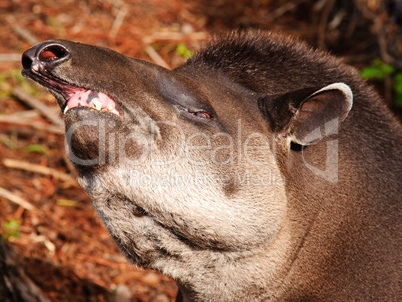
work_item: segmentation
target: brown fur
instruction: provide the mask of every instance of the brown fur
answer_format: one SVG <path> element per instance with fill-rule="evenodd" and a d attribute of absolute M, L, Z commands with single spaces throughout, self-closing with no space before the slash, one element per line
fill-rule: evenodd
<path fill-rule="evenodd" d="M 63 110 L 66 101 L 62 90 L 68 85 L 104 92 L 116 100 L 124 114 L 123 118 L 88 108 L 75 108 L 64 114 L 72 157 L 79 173 L 79 181 L 91 197 L 98 212 L 116 242 L 130 261 L 140 266 L 157 270 L 175 279 L 181 291 L 179 297 L 185 301 L 397 301 L 400 296 L 400 254 L 401 242 L 400 215 L 402 139 L 401 127 L 382 104 L 376 93 L 361 80 L 355 70 L 327 54 L 314 50 L 290 37 L 272 33 L 251 31 L 229 34 L 214 40 L 182 66 L 172 71 L 101 48 L 59 40 L 44 42 L 28 50 L 23 57 L 24 74 L 50 88 Z M 40 52 L 47 48 L 55 52 L 55 60 L 43 62 L 39 73 L 32 72 L 32 66 L 40 61 Z M 50 86 L 45 74 L 69 84 Z M 75 161 L 77 158 L 98 160 L 90 165 Z M 73 131 L 73 126 L 91 120 L 93 125 L 82 125 Z M 138 183 L 142 178 L 149 183 Z"/>

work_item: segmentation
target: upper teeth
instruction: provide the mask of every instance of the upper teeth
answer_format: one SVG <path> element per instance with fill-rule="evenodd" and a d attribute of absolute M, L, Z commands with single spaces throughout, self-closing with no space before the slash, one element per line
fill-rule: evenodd
<path fill-rule="evenodd" d="M 99 111 L 106 111 L 119 115 L 121 114 L 115 109 L 116 105 L 114 101 L 109 97 L 105 94 L 101 92 L 93 92 L 89 90 L 79 90 L 72 95 L 68 97 L 67 103 L 63 111 L 64 114 L 71 109 L 74 108 L 83 106 L 95 109 Z"/>
<path fill-rule="evenodd" d="M 92 107 L 98 110 L 101 110 L 102 108 L 102 103 L 98 100 L 100 99 L 93 99 L 92 103 Z"/>

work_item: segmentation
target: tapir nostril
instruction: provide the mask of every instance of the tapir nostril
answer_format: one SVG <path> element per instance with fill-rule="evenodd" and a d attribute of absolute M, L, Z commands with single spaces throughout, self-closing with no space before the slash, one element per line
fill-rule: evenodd
<path fill-rule="evenodd" d="M 69 52 L 66 48 L 62 46 L 57 44 L 53 44 L 46 47 L 41 50 L 38 56 L 38 59 L 43 62 L 49 62 L 57 60 L 61 60 L 67 58 L 69 54 Z"/>
<path fill-rule="evenodd" d="M 32 63 L 33 61 L 25 52 L 22 57 L 22 61 L 23 69 L 27 70 L 31 69 Z"/>

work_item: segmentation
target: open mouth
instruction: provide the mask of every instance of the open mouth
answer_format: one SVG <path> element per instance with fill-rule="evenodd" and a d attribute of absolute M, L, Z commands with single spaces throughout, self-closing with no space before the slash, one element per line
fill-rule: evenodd
<path fill-rule="evenodd" d="M 80 107 L 88 107 L 93 108 L 100 111 L 106 111 L 114 114 L 119 116 L 123 115 L 116 109 L 116 102 L 107 95 L 105 93 L 82 89 L 78 89 L 75 93 L 68 97 L 66 105 L 63 111 L 64 114 L 69 110 L 73 108 Z"/>
<path fill-rule="evenodd" d="M 105 93 L 84 88 L 80 88 L 70 85 L 66 82 L 48 74 L 45 70 L 43 73 L 35 70 L 28 71 L 24 70 L 23 75 L 32 79 L 51 90 L 54 91 L 63 96 L 65 103 L 60 105 L 64 115 L 71 109 L 81 107 L 87 107 L 102 111 L 109 112 L 118 116 L 123 116 L 122 112 L 118 109 L 115 101 Z"/>
<path fill-rule="evenodd" d="M 74 87 L 66 82 L 55 77 L 47 74 L 47 72 L 42 73 L 37 71 L 31 71 L 28 76 L 47 88 L 56 92 L 62 95 L 65 101 L 64 104 L 60 104 L 63 114 L 66 114 L 70 109 L 82 107 L 86 107 L 93 108 L 99 111 L 109 112 L 118 116 L 124 116 L 117 107 L 117 103 L 109 96 L 102 92 L 89 90 L 91 89 Z"/>

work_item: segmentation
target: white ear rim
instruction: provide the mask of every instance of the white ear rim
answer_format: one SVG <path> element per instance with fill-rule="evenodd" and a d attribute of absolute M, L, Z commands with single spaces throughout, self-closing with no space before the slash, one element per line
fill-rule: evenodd
<path fill-rule="evenodd" d="M 350 111 L 353 105 L 353 93 L 351 89 L 347 84 L 340 82 L 338 83 L 334 83 L 326 86 L 312 94 L 312 96 L 313 96 L 320 93 L 324 91 L 333 90 L 338 90 L 342 92 L 345 96 L 347 105 L 345 108 L 348 112 Z"/>
<path fill-rule="evenodd" d="M 353 93 L 350 87 L 344 83 L 340 82 L 338 83 L 333 83 L 324 87 L 310 95 L 309 98 L 314 96 L 325 91 L 335 90 L 339 91 L 344 94 L 345 98 L 344 108 L 345 115 L 342 117 L 334 119 L 336 120 L 328 121 L 325 125 L 325 136 L 329 135 L 333 132 L 338 128 L 340 123 L 344 121 L 348 115 L 353 105 Z M 322 137 L 320 129 L 317 128 L 301 140 L 300 140 L 293 134 L 288 136 L 288 139 L 293 142 L 302 145 L 308 145 L 317 141 L 321 139 Z M 306 138 L 310 137 L 309 142 L 310 143 L 306 143 Z"/>

